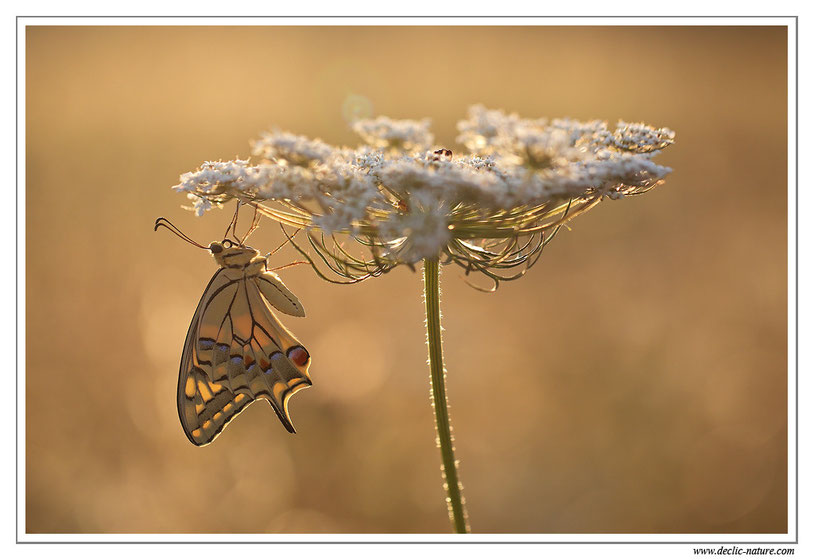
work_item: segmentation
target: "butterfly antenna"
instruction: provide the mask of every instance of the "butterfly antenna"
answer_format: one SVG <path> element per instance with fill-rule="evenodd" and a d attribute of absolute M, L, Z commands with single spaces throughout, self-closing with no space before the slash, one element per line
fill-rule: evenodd
<path fill-rule="evenodd" d="M 164 217 L 160 217 L 155 221 L 154 231 L 158 231 L 159 227 L 164 227 L 185 241 L 197 247 L 208 250 L 209 248 L 193 240 L 168 220 Z"/>

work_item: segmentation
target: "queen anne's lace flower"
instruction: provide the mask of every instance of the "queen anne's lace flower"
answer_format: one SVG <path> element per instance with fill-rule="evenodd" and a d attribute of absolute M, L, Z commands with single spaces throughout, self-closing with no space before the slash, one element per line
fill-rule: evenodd
<path fill-rule="evenodd" d="M 269 160 L 276 160 L 280 163 L 301 166 L 306 166 L 312 163 L 324 161 L 334 154 L 336 149 L 318 139 L 310 139 L 306 137 L 285 132 L 275 132 L 271 133 L 263 133 L 260 139 L 253 143 L 253 154 Z"/>
<path fill-rule="evenodd" d="M 358 120 L 352 124 L 352 129 L 367 143 L 380 148 L 390 148 L 398 150 L 416 150 L 428 148 L 433 143 L 433 134 L 429 131 L 430 119 L 424 119 L 420 121 L 408 120 L 393 120 L 387 117 L 381 116 L 375 119 Z"/>
<path fill-rule="evenodd" d="M 467 269 L 481 271 L 496 280 L 507 277 L 495 271 L 531 263 L 561 224 L 605 198 L 616 199 L 646 191 L 658 184 L 671 170 L 651 160 L 675 139 L 671 130 L 620 121 L 613 131 L 602 121 L 581 122 L 569 119 L 528 119 L 475 105 L 458 125 L 458 140 L 468 151 L 460 155 L 444 148 L 433 149 L 429 121 L 392 120 L 385 117 L 354 122 L 353 128 L 367 144 L 354 148 L 336 148 L 323 142 L 284 132 L 265 133 L 252 147 L 257 161 L 206 162 L 196 171 L 182 175 L 176 188 L 195 200 L 193 208 L 198 215 L 233 198 L 255 205 L 261 213 L 290 226 L 305 229 L 312 246 L 336 275 L 354 279 L 380 273 L 399 264 L 411 265 L 424 258 L 442 257 Z M 350 257 L 341 244 L 330 248 L 337 235 L 352 235 L 369 251 L 368 258 Z"/>
<path fill-rule="evenodd" d="M 213 207 L 219 207 L 224 202 L 232 198 L 248 198 L 253 196 L 259 191 L 267 189 L 272 177 L 273 169 L 266 166 L 250 166 L 248 160 L 237 160 L 231 161 L 205 161 L 198 170 L 181 175 L 179 184 L 173 188 L 181 192 L 186 192 L 189 199 L 195 201 L 192 208 L 198 217 Z"/>

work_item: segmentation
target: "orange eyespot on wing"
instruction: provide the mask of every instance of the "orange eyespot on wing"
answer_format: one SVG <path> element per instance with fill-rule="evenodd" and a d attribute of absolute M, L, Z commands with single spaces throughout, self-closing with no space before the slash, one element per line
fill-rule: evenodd
<path fill-rule="evenodd" d="M 299 347 L 294 347 L 288 350 L 287 354 L 290 360 L 296 365 L 302 367 L 306 366 L 310 360 L 310 356 L 304 347 L 298 346 Z"/>
<path fill-rule="evenodd" d="M 288 410 L 288 400 L 299 390 L 312 384 L 307 371 L 311 357 L 306 350 L 275 316 L 261 286 L 275 295 L 277 304 L 289 307 L 284 311 L 294 314 L 304 314 L 298 300 L 277 280 L 282 289 L 273 282 L 266 284 L 254 276 L 236 277 L 231 271 L 227 276 L 222 268 L 215 274 L 200 303 L 187 336 L 179 379 L 178 394 L 179 415 L 186 435 L 196 446 L 212 442 L 231 420 L 251 403 L 259 399 L 268 401 L 286 429 L 295 432 Z"/>

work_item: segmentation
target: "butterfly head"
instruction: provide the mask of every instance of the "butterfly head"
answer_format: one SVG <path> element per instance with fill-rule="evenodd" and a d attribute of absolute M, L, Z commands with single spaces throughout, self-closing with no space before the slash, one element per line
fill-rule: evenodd
<path fill-rule="evenodd" d="M 259 251 L 251 247 L 239 245 L 228 239 L 218 242 L 212 242 L 208 247 L 216 261 L 221 267 L 228 268 L 245 268 L 254 260 L 259 256 Z"/>

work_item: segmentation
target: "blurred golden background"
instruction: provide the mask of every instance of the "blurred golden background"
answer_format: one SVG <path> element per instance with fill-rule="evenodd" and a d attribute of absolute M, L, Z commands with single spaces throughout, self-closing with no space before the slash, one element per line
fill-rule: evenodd
<path fill-rule="evenodd" d="M 787 531 L 787 37 L 784 27 L 33 27 L 26 30 L 26 530 L 31 533 L 186 532 L 449 533 L 430 404 L 420 274 L 403 269 L 351 288 L 326 284 L 304 265 L 280 273 L 307 308 L 307 319 L 284 318 L 313 356 L 313 387 L 291 399 L 296 436 L 287 434 L 267 404 L 251 406 L 209 447 L 197 449 L 185 439 L 175 410 L 176 383 L 183 340 L 198 299 L 217 266 L 211 256 L 152 226 L 163 214 L 201 243 L 221 238 L 233 207 L 197 218 L 179 207 L 187 201 L 168 187 L 205 160 L 249 155 L 249 139 L 274 126 L 337 144 L 357 144 L 342 113 L 352 103 L 395 118 L 431 117 L 438 144 L 455 149 L 455 123 L 473 102 L 535 116 L 640 121 L 675 129 L 678 141 L 656 160 L 675 169 L 664 185 L 641 197 L 604 203 L 563 230 L 526 277 L 487 295 L 468 288 L 454 267 L 442 274 L 445 349 L 452 416 L 472 529 L 481 533 L 774 533 Z M 267 252 L 282 240 L 277 226 L 267 221 L 250 241 Z M 297 258 L 288 248 L 276 256 L 281 264 Z"/>

